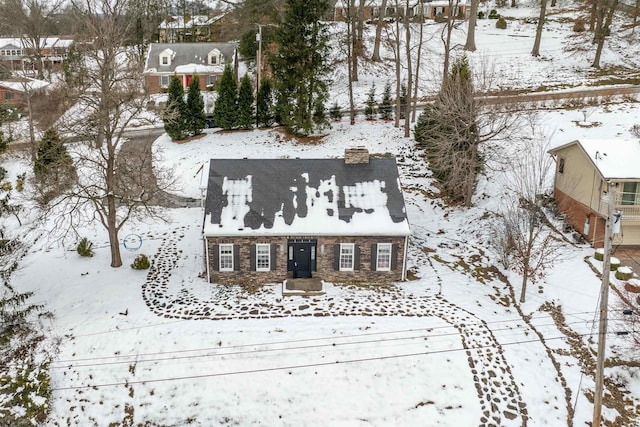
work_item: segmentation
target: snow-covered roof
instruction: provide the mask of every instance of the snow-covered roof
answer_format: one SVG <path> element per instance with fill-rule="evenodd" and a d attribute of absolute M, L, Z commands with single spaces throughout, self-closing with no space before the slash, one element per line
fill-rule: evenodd
<path fill-rule="evenodd" d="M 61 47 L 68 47 L 74 42 L 73 39 L 62 39 L 58 37 L 45 37 L 40 40 L 40 48 Z M 0 38 L 0 49 L 19 49 L 17 48 L 25 49 L 29 47 L 22 38 Z"/>
<path fill-rule="evenodd" d="M 149 48 L 145 63 L 145 72 L 150 73 L 158 72 L 160 68 L 160 54 L 169 49 L 173 52 L 171 63 L 167 65 L 162 65 L 161 72 L 170 74 L 188 72 L 193 72 L 195 66 L 197 66 L 200 73 L 222 73 L 225 63 L 233 63 L 237 44 L 232 43 L 152 43 Z M 208 65 L 208 54 L 215 49 L 220 51 L 224 59 L 224 63 L 213 66 Z"/>
<path fill-rule="evenodd" d="M 50 85 L 50 83 L 46 81 L 34 79 L 28 79 L 24 80 L 20 80 L 0 81 L 0 87 L 2 87 L 19 92 L 24 92 L 27 90 L 37 90 L 42 89 Z"/>
<path fill-rule="evenodd" d="M 563 149 L 575 144 L 579 146 L 595 167 L 603 178 L 609 180 L 640 179 L 640 139 L 579 139 L 549 150 L 553 154 Z"/>
<path fill-rule="evenodd" d="M 160 29 L 178 29 L 191 28 L 195 26 L 206 26 L 211 24 L 215 22 L 223 16 L 223 14 L 219 14 L 215 16 L 201 15 L 194 15 L 190 17 L 185 21 L 184 16 L 172 16 L 169 18 L 164 20 L 159 26 Z"/>
<path fill-rule="evenodd" d="M 272 236 L 294 235 L 405 236 L 410 234 L 395 158 L 371 158 L 369 163 L 346 164 L 343 159 L 216 159 L 210 161 L 203 231 L 206 236 L 239 236 L 243 235 Z"/>

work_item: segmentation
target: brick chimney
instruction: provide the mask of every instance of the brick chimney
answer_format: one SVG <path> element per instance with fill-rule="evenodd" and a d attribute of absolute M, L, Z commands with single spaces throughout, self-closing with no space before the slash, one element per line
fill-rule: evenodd
<path fill-rule="evenodd" d="M 349 148 L 345 149 L 344 159 L 346 164 L 369 164 L 369 153 L 367 149 L 363 147 L 357 147 L 355 148 Z"/>

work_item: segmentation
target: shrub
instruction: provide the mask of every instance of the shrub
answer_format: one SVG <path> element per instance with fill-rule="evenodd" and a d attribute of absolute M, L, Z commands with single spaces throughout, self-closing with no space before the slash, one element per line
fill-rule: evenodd
<path fill-rule="evenodd" d="M 331 120 L 335 121 L 339 121 L 342 119 L 343 115 L 342 111 L 337 102 L 334 102 L 333 106 L 330 108 L 329 113 Z"/>
<path fill-rule="evenodd" d="M 77 247 L 77 251 L 80 256 L 85 257 L 92 257 L 94 254 L 92 247 L 93 247 L 93 243 L 87 238 L 86 237 L 82 238 Z"/>
<path fill-rule="evenodd" d="M 499 17 L 497 21 L 496 22 L 496 28 L 501 29 L 505 29 L 507 28 L 507 24 L 506 20 L 502 17 Z"/>
<path fill-rule="evenodd" d="M 628 280 L 632 278 L 633 274 L 632 270 L 628 267 L 620 267 L 616 270 L 615 277 L 619 280 Z"/>
<path fill-rule="evenodd" d="M 137 256 L 136 257 L 134 261 L 131 265 L 132 268 L 138 270 L 145 270 L 150 268 L 150 262 L 148 258 L 145 254 L 141 254 Z"/>
<path fill-rule="evenodd" d="M 576 32 L 583 32 L 586 30 L 585 23 L 584 19 L 580 18 L 577 18 L 574 23 L 573 27 L 573 31 Z"/>
<path fill-rule="evenodd" d="M 500 16 L 495 9 L 492 9 L 489 13 L 488 18 L 491 19 L 498 19 Z"/>
<path fill-rule="evenodd" d="M 594 254 L 594 259 L 598 261 L 603 261 L 604 257 L 604 250 L 603 248 L 599 248 L 598 250 L 597 248 Z"/>
<path fill-rule="evenodd" d="M 485 15 L 484 12 L 480 11 L 478 13 L 478 19 L 484 19 Z"/>
<path fill-rule="evenodd" d="M 620 261 L 618 258 L 614 257 L 610 257 L 610 271 L 616 271 L 620 265 Z"/>
<path fill-rule="evenodd" d="M 435 16 L 434 21 L 437 23 L 442 23 L 447 22 L 447 17 L 442 14 L 443 13 L 439 13 Z"/>
<path fill-rule="evenodd" d="M 640 138 L 640 124 L 635 124 L 631 127 L 630 131 L 633 135 L 639 138 Z"/>

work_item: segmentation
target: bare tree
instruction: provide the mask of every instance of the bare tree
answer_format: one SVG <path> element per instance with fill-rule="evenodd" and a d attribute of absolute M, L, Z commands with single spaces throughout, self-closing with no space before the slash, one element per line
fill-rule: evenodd
<path fill-rule="evenodd" d="M 73 4 L 85 30 L 86 49 L 82 51 L 86 65 L 86 87 L 80 96 L 79 110 L 84 112 L 79 122 L 73 119 L 70 128 L 80 132 L 80 136 L 90 141 L 91 145 L 77 144 L 70 151 L 78 171 L 77 179 L 72 188 L 64 193 L 51 207 L 51 213 L 63 213 L 57 217 L 58 226 L 63 230 L 64 236 L 97 219 L 108 232 L 112 267 L 120 267 L 122 263 L 118 234 L 125 223 L 133 217 L 157 217 L 157 212 L 152 203 L 162 189 L 168 185 L 164 175 L 157 177 L 159 185 L 150 185 L 150 156 L 139 155 L 138 159 L 128 153 L 120 160 L 122 146 L 125 140 L 125 129 L 147 104 L 141 74 L 142 68 L 138 55 L 125 48 L 124 39 L 132 23 L 119 11 L 126 10 L 127 0 L 87 0 L 81 4 Z"/>
<path fill-rule="evenodd" d="M 466 42 L 463 50 L 470 51 L 476 51 L 475 36 L 475 31 L 478 12 L 479 0 L 471 0 L 471 8 L 470 15 L 468 23 L 468 28 Z"/>
<path fill-rule="evenodd" d="M 499 235 L 505 236 L 503 249 L 509 258 L 510 268 L 522 275 L 520 302 L 525 303 L 527 284 L 543 277 L 547 268 L 552 264 L 561 248 L 560 244 L 561 240 L 556 235 L 555 230 L 551 227 L 545 213 L 545 202 L 550 189 L 549 177 L 554 168 L 554 163 L 548 152 L 549 144 L 543 139 L 534 137 L 525 149 L 511 159 L 511 165 L 506 176 L 505 188 L 510 192 L 508 199 L 500 213 L 499 227 L 503 229 Z"/>
<path fill-rule="evenodd" d="M 439 180 L 445 193 L 452 201 L 467 206 L 471 205 L 477 175 L 484 165 L 484 158 L 481 154 L 481 146 L 489 140 L 500 137 L 505 138 L 519 120 L 518 114 L 506 110 L 499 106 L 488 105 L 475 91 L 474 81 L 486 82 L 484 76 L 474 77 L 466 58 L 461 56 L 453 63 L 449 75 L 443 82 L 434 102 L 425 106 L 423 113 L 419 117 L 414 131 L 416 142 L 425 148 L 425 153 L 435 178 Z"/>
<path fill-rule="evenodd" d="M 448 75 L 449 71 L 450 56 L 455 47 L 452 44 L 452 32 L 460 25 L 462 21 L 458 20 L 454 11 L 457 10 L 460 2 L 459 0 L 448 0 L 449 13 L 446 18 L 445 25 L 442 30 L 441 37 L 444 47 L 444 58 L 442 80 L 445 81 Z"/>
<path fill-rule="evenodd" d="M 38 79 L 44 79 L 44 73 L 43 44 L 47 37 L 51 24 L 51 17 L 59 10 L 62 0 L 4 0 L 0 5 L 0 22 L 5 31 L 9 31 L 15 36 L 20 37 L 27 56 L 34 66 Z"/>
<path fill-rule="evenodd" d="M 378 15 L 376 18 L 376 26 L 374 44 L 373 52 L 371 60 L 375 62 L 381 62 L 380 49 L 382 30 L 386 23 L 384 19 L 386 15 L 387 0 L 382 0 L 380 7 L 378 10 Z"/>
<path fill-rule="evenodd" d="M 404 137 L 410 137 L 410 116 L 409 112 L 411 104 L 411 100 L 413 79 L 413 73 L 411 57 L 411 27 L 410 4 L 409 0 L 406 0 L 405 5 L 404 27 L 405 33 L 405 53 L 406 59 L 407 83 L 406 96 L 404 102 L 405 119 L 404 126 Z"/>
<path fill-rule="evenodd" d="M 614 14 L 618 4 L 619 0 L 597 0 L 598 6 L 595 13 L 596 18 L 594 36 L 594 42 L 596 45 L 596 51 L 592 67 L 596 68 L 600 68 L 600 61 L 605 39 L 609 33 Z"/>
<path fill-rule="evenodd" d="M 541 0 L 541 3 L 539 16 L 536 30 L 536 34 L 534 44 L 531 55 L 535 57 L 539 56 L 540 45 L 542 33 L 544 22 L 546 18 L 546 14 L 547 0 Z"/>
<path fill-rule="evenodd" d="M 422 53 L 424 38 L 424 5 L 421 4 L 419 7 L 419 13 L 418 17 L 419 27 L 417 49 L 415 71 L 415 77 L 414 79 L 413 90 L 411 112 L 411 122 L 415 122 L 416 118 L 417 104 L 418 93 L 418 89 L 420 78 L 420 68 L 422 64 Z"/>
<path fill-rule="evenodd" d="M 353 49 L 353 45 L 351 41 L 353 37 L 353 20 L 352 13 L 354 5 L 354 0 L 347 0 L 347 15 L 346 19 L 347 35 L 347 41 L 346 45 L 347 49 L 347 58 L 348 80 L 348 86 L 350 110 L 349 114 L 351 126 L 355 124 L 355 108 L 353 94 L 353 77 L 352 56 L 354 56 Z"/>

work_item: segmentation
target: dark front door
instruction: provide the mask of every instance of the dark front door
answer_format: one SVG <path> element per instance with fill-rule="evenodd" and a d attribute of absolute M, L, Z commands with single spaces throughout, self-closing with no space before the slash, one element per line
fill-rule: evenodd
<path fill-rule="evenodd" d="M 293 272 L 293 278 L 312 278 L 312 272 L 315 268 L 315 252 L 316 246 L 315 242 L 294 242 L 290 241 L 288 246 L 289 254 L 289 261 L 288 270 Z"/>

